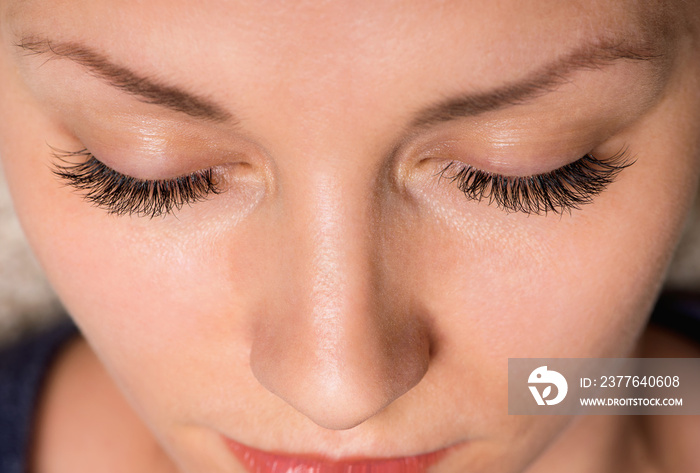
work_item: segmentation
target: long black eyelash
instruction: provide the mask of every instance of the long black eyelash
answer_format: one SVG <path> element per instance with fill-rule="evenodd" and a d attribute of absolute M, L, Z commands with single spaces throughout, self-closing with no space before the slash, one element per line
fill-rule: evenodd
<path fill-rule="evenodd" d="M 543 174 L 528 176 L 504 176 L 480 170 L 464 163 L 450 162 L 439 174 L 440 178 L 445 178 L 457 184 L 459 188 L 469 199 L 479 201 L 487 199 L 489 204 L 494 204 L 508 212 L 520 212 L 537 215 L 552 212 L 558 214 L 571 211 L 589 203 L 611 183 L 622 170 L 632 165 L 635 161 L 628 159 L 626 149 L 603 161 L 588 154 L 576 161 L 560 168 Z"/>
<path fill-rule="evenodd" d="M 86 149 L 75 152 L 67 152 L 54 149 L 54 155 L 62 164 L 55 164 L 53 171 L 55 175 L 64 180 L 71 186 L 84 192 L 83 197 L 98 207 L 107 210 L 110 214 L 146 216 L 152 218 L 166 215 L 187 205 L 203 200 L 211 194 L 219 193 L 212 169 L 203 170 L 187 175 L 171 179 L 153 180 L 143 180 L 124 175 L 110 168 L 98 160 Z M 84 159 L 75 165 L 68 160 L 76 157 Z"/>

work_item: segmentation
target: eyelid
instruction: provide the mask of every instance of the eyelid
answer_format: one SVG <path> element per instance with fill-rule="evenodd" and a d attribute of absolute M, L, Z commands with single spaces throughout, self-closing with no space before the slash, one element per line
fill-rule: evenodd
<path fill-rule="evenodd" d="M 473 134 L 473 130 L 456 130 L 469 138 L 462 137 L 449 139 L 445 139 L 438 135 L 435 140 L 419 145 L 408 154 L 419 156 L 422 161 L 454 161 L 455 165 L 464 164 L 495 175 L 512 176 L 527 176 L 546 173 L 581 158 L 585 151 L 599 147 L 602 142 L 598 137 L 576 137 L 569 139 L 548 136 L 539 140 L 533 137 L 518 137 L 504 145 L 493 141 L 494 133 L 483 136 Z M 453 135 L 455 130 L 450 130 Z"/>
<path fill-rule="evenodd" d="M 152 218 L 171 214 L 185 206 L 206 199 L 209 195 L 221 193 L 213 167 L 170 179 L 140 179 L 120 173 L 100 161 L 86 149 L 75 152 L 67 152 L 52 148 L 54 157 L 63 164 L 54 164 L 54 174 L 74 188 L 83 192 L 83 198 L 96 206 L 105 210 L 110 214 L 144 216 Z M 69 158 L 81 157 L 83 162 L 71 163 Z"/>

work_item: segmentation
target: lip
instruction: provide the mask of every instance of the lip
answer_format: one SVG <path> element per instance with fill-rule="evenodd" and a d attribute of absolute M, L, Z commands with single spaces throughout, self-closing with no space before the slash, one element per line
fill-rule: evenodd
<path fill-rule="evenodd" d="M 365 458 L 359 457 L 334 460 L 318 455 L 295 455 L 269 452 L 253 448 L 224 437 L 227 446 L 250 473 L 404 473 L 424 473 L 431 466 L 443 458 L 449 452 L 449 448 L 414 456 L 386 458 Z"/>

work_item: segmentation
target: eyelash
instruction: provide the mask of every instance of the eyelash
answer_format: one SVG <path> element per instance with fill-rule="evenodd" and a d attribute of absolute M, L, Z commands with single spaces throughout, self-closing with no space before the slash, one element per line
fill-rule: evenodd
<path fill-rule="evenodd" d="M 612 182 L 622 170 L 634 164 L 634 160 L 630 160 L 626 148 L 608 159 L 598 159 L 589 153 L 578 160 L 550 172 L 529 176 L 505 176 L 480 170 L 466 164 L 452 161 L 437 174 L 441 177 L 455 183 L 468 199 L 477 201 L 488 200 L 489 205 L 495 204 L 507 212 L 519 212 L 538 215 L 550 212 L 561 214 L 578 209 L 583 205 L 588 204 Z"/>
<path fill-rule="evenodd" d="M 561 214 L 577 209 L 582 205 L 589 203 L 611 183 L 621 171 L 635 163 L 627 156 L 627 150 L 623 150 L 608 159 L 598 159 L 589 153 L 578 160 L 550 172 L 529 176 L 505 176 L 480 170 L 466 164 L 452 161 L 439 172 L 439 178 L 455 183 L 468 199 L 478 201 L 487 199 L 489 205 L 495 204 L 507 212 L 519 212 L 538 215 L 550 212 Z M 135 215 L 153 218 L 171 214 L 185 206 L 205 199 L 211 195 L 220 193 L 212 169 L 206 169 L 172 179 L 152 180 L 143 180 L 124 175 L 110 168 L 95 158 L 86 148 L 76 152 L 54 151 L 54 156 L 64 164 L 55 164 L 53 173 L 78 190 L 85 191 L 84 199 L 114 215 Z M 79 157 L 87 160 L 76 164 L 70 163 L 67 158 Z"/>
<path fill-rule="evenodd" d="M 119 173 L 96 159 L 86 148 L 76 152 L 69 152 L 54 150 L 54 156 L 64 164 L 55 164 L 53 171 L 55 175 L 66 181 L 68 185 L 85 192 L 83 196 L 86 200 L 114 215 L 134 215 L 154 218 L 170 214 L 186 205 L 205 200 L 209 195 L 220 193 L 212 168 L 171 179 L 153 180 L 138 179 Z M 76 158 L 88 159 L 76 164 L 69 162 L 69 158 Z"/>

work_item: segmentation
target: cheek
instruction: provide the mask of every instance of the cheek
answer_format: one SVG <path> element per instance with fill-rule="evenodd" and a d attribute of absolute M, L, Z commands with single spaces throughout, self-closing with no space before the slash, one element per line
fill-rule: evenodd
<path fill-rule="evenodd" d="M 249 227 L 230 228 L 223 225 L 194 230 L 185 216 L 171 228 L 163 221 L 134 222 L 127 218 L 107 217 L 80 200 L 64 198 L 61 202 L 54 201 L 54 213 L 63 217 L 46 216 L 39 222 L 30 222 L 30 228 L 42 264 L 70 314 L 76 321 L 105 365 L 142 417 L 154 425 L 170 423 L 175 416 L 184 424 L 193 419 L 200 423 L 217 415 L 211 412 L 225 412 L 235 418 L 238 404 L 248 402 L 245 395 L 236 393 L 255 392 L 260 389 L 248 368 L 252 318 L 260 293 L 266 286 L 263 276 L 254 262 L 259 254 Z"/>
<path fill-rule="evenodd" d="M 601 203 L 600 207 L 561 217 L 555 215 L 525 217 L 513 214 L 503 217 L 497 209 L 471 208 L 476 204 L 466 203 L 469 215 L 452 215 L 446 221 L 422 226 L 424 235 L 419 241 L 431 242 L 427 250 L 418 243 L 408 254 L 421 255 L 410 262 L 414 270 L 411 276 L 422 281 L 424 304 L 428 305 L 445 340 L 469 359 L 479 360 L 490 357 L 563 357 L 621 355 L 630 348 L 630 340 L 620 344 L 619 333 L 633 321 L 638 328 L 655 293 L 667 258 L 675 240 L 672 231 L 659 236 L 657 228 L 678 228 L 682 217 L 667 215 L 660 221 L 649 217 L 643 211 L 631 214 Z M 626 214 L 635 224 L 624 225 L 612 216 Z M 644 236 L 656 231 L 655 238 Z"/>
<path fill-rule="evenodd" d="M 499 209 L 468 201 L 457 191 L 414 192 L 415 205 L 388 234 L 411 234 L 394 258 L 394 272 L 415 281 L 416 295 L 432 317 L 439 342 L 436 357 L 436 367 L 443 361 L 445 389 L 451 390 L 461 405 L 472 405 L 480 398 L 494 401 L 470 412 L 472 420 L 488 431 L 501 428 L 493 421 L 507 410 L 507 359 L 523 357 L 624 357 L 630 354 L 651 310 L 695 189 L 697 165 L 683 145 L 658 141 L 638 144 L 647 151 L 592 203 L 569 215 L 528 216 L 505 213 Z M 451 388 L 448 383 L 470 386 L 468 390 Z"/>
<path fill-rule="evenodd" d="M 0 150 L 16 208 L 35 253 L 68 311 L 80 326 L 104 363 L 127 393 L 135 393 L 133 405 L 156 416 L 174 406 L 200 405 L 198 398 L 208 378 L 227 392 L 230 380 L 245 378 L 244 370 L 248 363 L 247 322 L 236 315 L 255 312 L 248 306 L 264 286 L 253 262 L 258 254 L 255 225 L 259 220 L 249 221 L 244 218 L 255 206 L 260 195 L 253 184 L 247 192 L 219 204 L 224 208 L 206 202 L 197 206 L 199 214 L 183 212 L 178 219 L 154 220 L 111 216 L 83 201 L 79 195 L 62 185 L 51 172 L 52 157 L 46 143 L 65 149 L 78 149 L 63 130 L 28 103 L 21 103 L 22 91 L 10 88 L 12 99 L 0 113 Z M 231 360 L 232 372 L 223 381 L 211 366 L 221 366 L 210 359 L 218 357 Z M 179 398 L 158 399 L 160 391 L 152 387 L 178 384 Z M 239 225 L 245 219 L 249 227 Z"/>

